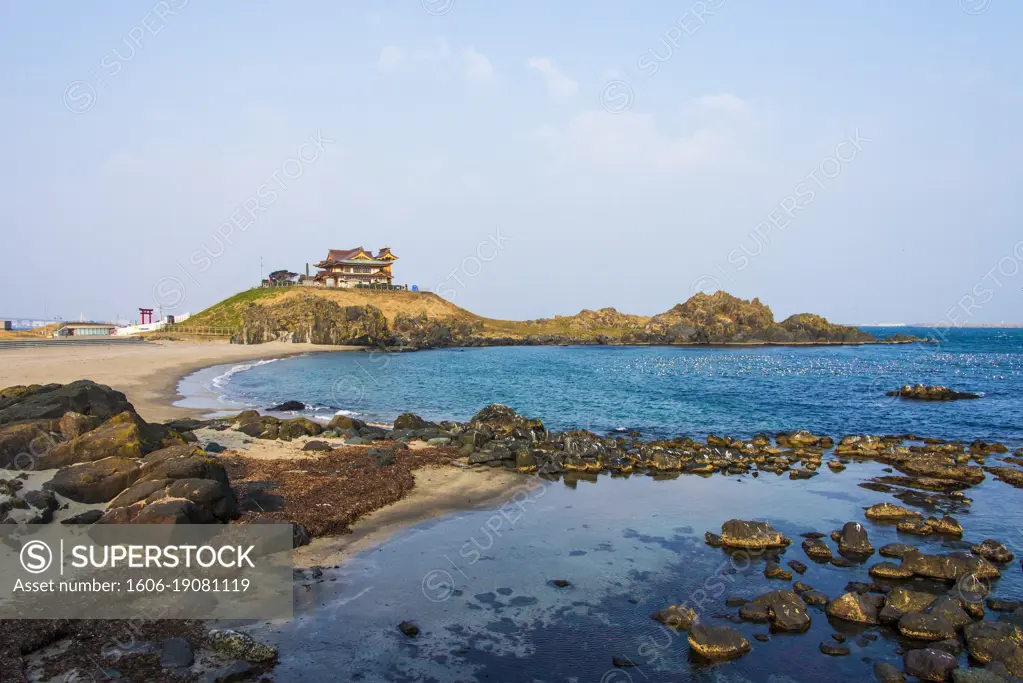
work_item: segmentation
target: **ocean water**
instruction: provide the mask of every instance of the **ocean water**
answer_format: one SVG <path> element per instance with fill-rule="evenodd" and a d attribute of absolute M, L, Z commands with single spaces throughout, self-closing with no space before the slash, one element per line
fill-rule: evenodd
<path fill-rule="evenodd" d="M 947 343 L 888 346 L 800 347 L 516 347 L 435 350 L 411 353 L 364 352 L 310 355 L 284 360 L 209 369 L 189 378 L 182 387 L 190 405 L 235 411 L 245 407 L 264 409 L 290 399 L 308 404 L 307 415 L 327 419 L 339 412 L 371 421 L 389 422 L 403 412 L 411 411 L 433 420 L 466 420 L 490 402 L 506 403 L 527 416 L 541 418 L 550 429 L 589 429 L 600 434 L 622 426 L 651 437 L 724 433 L 738 437 L 801 428 L 837 436 L 849 433 L 908 433 L 952 439 L 1019 439 L 1023 404 L 1023 330 L 958 329 L 947 332 Z M 982 400 L 924 404 L 885 397 L 885 393 L 908 383 L 946 384 L 956 389 L 984 394 Z M 927 335 L 931 331 L 908 328 L 885 328 L 874 332 Z"/>
<path fill-rule="evenodd" d="M 891 525 L 866 521 L 863 508 L 896 498 L 857 485 L 883 473 L 881 464 L 866 462 L 800 482 L 773 475 L 657 478 L 584 475 L 549 481 L 527 475 L 501 508 L 453 514 L 406 530 L 380 546 L 296 586 L 294 620 L 247 625 L 256 636 L 280 647 L 277 681 L 577 681 L 599 683 L 674 681 L 773 683 L 872 680 L 872 664 L 883 660 L 902 668 L 897 647 L 916 647 L 885 627 L 862 628 L 829 621 L 821 609 L 811 608 L 812 627 L 804 634 L 770 634 L 767 625 L 730 623 L 726 596 L 752 597 L 792 583 L 764 578 L 762 557 L 735 558 L 704 543 L 703 534 L 731 518 L 766 520 L 795 541 L 781 559 L 800 559 L 810 567 L 800 580 L 835 598 L 849 581 L 870 581 L 867 569 L 879 556 L 851 569 L 814 564 L 801 552 L 799 533 L 832 531 L 848 521 L 863 522 L 875 547 L 892 542 L 912 543 L 926 552 L 948 552 L 956 547 L 947 538 L 903 536 Z M 555 429 L 638 429 L 647 437 L 724 433 L 736 436 L 803 428 L 837 437 L 847 433 L 894 433 L 1023 444 L 1023 330 L 953 330 L 941 346 L 679 348 L 671 347 L 564 347 L 450 349 L 406 354 L 356 353 L 324 354 L 201 371 L 182 384 L 189 401 L 216 411 L 267 407 L 290 398 L 307 403 L 306 414 L 326 419 L 338 412 L 386 422 L 408 410 L 432 419 L 466 419 L 490 402 L 503 402 Z M 997 538 L 1023 558 L 1023 492 L 990 477 L 967 493 L 975 502 L 950 510 L 964 526 L 966 541 Z M 684 633 L 668 631 L 649 618 L 650 613 L 679 602 L 693 606 L 706 623 L 731 625 L 750 639 L 753 650 L 742 659 L 713 665 L 692 656 Z M 885 392 L 916 381 L 984 394 L 980 400 L 933 404 L 887 398 Z M 1023 577 L 1018 559 L 991 585 L 994 597 L 1023 600 Z M 833 659 L 817 650 L 835 632 L 846 634 L 852 655 Z M 423 632 L 413 640 L 401 635 L 396 624 L 414 619 Z M 629 656 L 639 667 L 614 669 L 611 656 Z M 945 587 L 913 581 L 908 587 L 938 591 Z M 567 589 L 553 586 L 554 578 L 571 582 Z M 753 634 L 769 634 L 769 642 L 754 641 Z"/>

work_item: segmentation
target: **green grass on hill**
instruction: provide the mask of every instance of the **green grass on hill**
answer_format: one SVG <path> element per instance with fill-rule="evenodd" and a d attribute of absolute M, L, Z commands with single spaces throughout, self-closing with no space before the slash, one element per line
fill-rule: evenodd
<path fill-rule="evenodd" d="M 280 296 L 286 292 L 285 288 L 256 288 L 241 292 L 206 309 L 182 322 L 182 326 L 195 327 L 207 327 L 240 329 L 242 325 L 242 310 L 244 306 L 255 301 Z"/>

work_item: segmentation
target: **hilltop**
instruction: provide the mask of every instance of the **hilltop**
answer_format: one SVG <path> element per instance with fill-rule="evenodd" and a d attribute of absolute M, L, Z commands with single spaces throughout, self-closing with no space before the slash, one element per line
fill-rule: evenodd
<path fill-rule="evenodd" d="M 235 342 L 251 344 L 277 340 L 321 344 L 352 344 L 410 349 L 455 346 L 603 344 L 639 345 L 656 344 L 862 344 L 911 341 L 901 337 L 879 339 L 857 328 L 833 324 L 819 315 L 803 313 L 776 322 L 771 309 L 757 299 L 743 300 L 721 291 L 710 294 L 700 293 L 662 313 L 652 316 L 631 315 L 609 308 L 582 311 L 575 315 L 524 321 L 488 319 L 461 308 L 430 292 L 295 287 L 258 289 L 240 293 L 190 318 L 187 326 L 233 328 Z"/>

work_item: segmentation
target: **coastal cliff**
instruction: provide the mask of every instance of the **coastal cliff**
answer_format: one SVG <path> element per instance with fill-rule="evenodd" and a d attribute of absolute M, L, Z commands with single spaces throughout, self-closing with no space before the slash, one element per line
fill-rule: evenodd
<path fill-rule="evenodd" d="M 833 324 L 818 315 L 803 312 L 776 323 L 771 309 L 757 299 L 743 300 L 721 291 L 710 294 L 700 293 L 662 313 L 650 317 L 621 313 L 614 309 L 584 310 L 575 315 L 525 321 L 507 321 L 484 318 L 456 306 L 432 293 L 291 288 L 282 291 L 254 290 L 235 296 L 193 317 L 194 323 L 236 328 L 232 341 L 246 345 L 277 341 L 374 346 L 408 350 L 457 346 L 548 345 L 821 344 L 899 343 L 913 340 L 900 335 L 882 340 L 857 328 Z"/>

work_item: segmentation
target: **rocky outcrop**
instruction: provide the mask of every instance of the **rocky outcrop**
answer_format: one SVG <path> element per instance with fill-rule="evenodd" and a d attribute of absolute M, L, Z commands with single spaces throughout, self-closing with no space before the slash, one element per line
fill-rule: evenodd
<path fill-rule="evenodd" d="M 858 593 L 846 593 L 828 604 L 826 611 L 827 615 L 834 618 L 852 622 L 872 625 L 878 623 L 878 605 L 868 597 Z"/>
<path fill-rule="evenodd" d="M 810 628 L 811 620 L 805 604 L 798 594 L 792 590 L 776 590 L 762 595 L 744 605 L 740 610 L 740 618 L 756 622 L 763 621 L 769 622 L 774 630 L 801 633 Z"/>
<path fill-rule="evenodd" d="M 238 343 L 258 343 L 275 340 L 329 344 L 353 344 L 411 350 L 457 346 L 607 344 L 720 344 L 725 343 L 812 344 L 877 343 L 881 341 L 860 329 L 833 324 L 815 314 L 797 314 L 777 323 L 770 309 L 757 299 L 746 301 L 722 292 L 699 294 L 652 318 L 620 313 L 612 308 L 582 311 L 575 315 L 516 322 L 488 320 L 446 303 L 440 306 L 431 293 L 403 293 L 392 307 L 385 297 L 378 302 L 388 311 L 372 305 L 342 306 L 343 292 L 289 290 L 276 297 L 265 296 L 243 305 L 235 298 L 207 310 L 195 318 L 241 317 L 241 329 L 232 340 Z M 419 297 L 419 308 L 407 299 Z M 883 341 L 904 342 L 913 340 L 900 338 Z"/>
<path fill-rule="evenodd" d="M 725 522 L 722 526 L 721 541 L 724 546 L 732 548 L 751 549 L 762 549 L 784 547 L 791 543 L 790 539 L 783 536 L 769 524 L 765 522 L 748 521 L 733 519 Z"/>
<path fill-rule="evenodd" d="M 387 322 L 381 311 L 373 306 L 342 306 L 334 301 L 317 296 L 310 292 L 301 292 L 296 296 L 281 301 L 264 304 L 251 303 L 242 312 L 242 329 L 233 340 L 240 343 L 255 344 L 272 341 L 337 345 L 359 345 L 368 346 L 385 345 L 391 340 Z"/>
<path fill-rule="evenodd" d="M 946 386 L 939 385 L 935 386 L 928 386 L 921 384 L 915 385 L 906 385 L 895 391 L 886 392 L 888 396 L 895 396 L 906 399 L 926 401 L 946 401 L 981 398 L 981 395 L 972 393 L 955 391 Z"/>
<path fill-rule="evenodd" d="M 144 422 L 121 392 L 84 380 L 70 384 L 11 388 L 0 391 L 0 406 L 6 422 L 0 426 L 0 464 L 27 470 L 60 469 L 38 490 L 17 491 L 24 509 L 4 508 L 4 492 L 0 490 L 0 517 L 7 523 L 48 523 L 62 503 L 58 497 L 85 504 L 109 503 L 106 512 L 95 510 L 65 521 L 71 523 L 196 523 L 225 522 L 238 517 L 238 506 L 222 463 L 169 426 Z M 303 428 L 300 421 L 294 421 L 297 429 Z"/>

